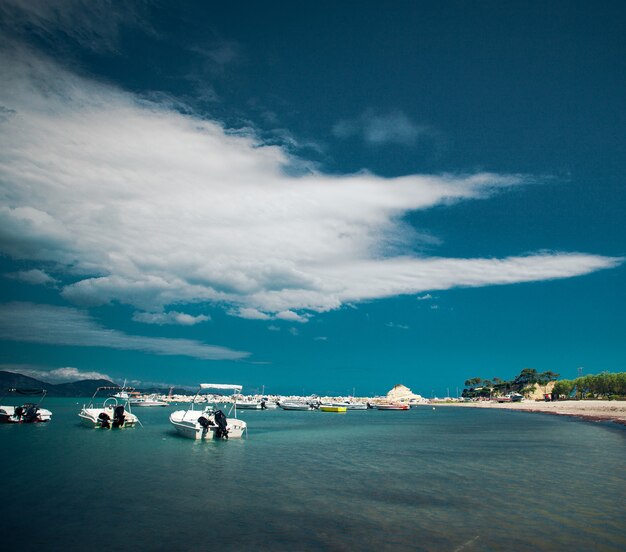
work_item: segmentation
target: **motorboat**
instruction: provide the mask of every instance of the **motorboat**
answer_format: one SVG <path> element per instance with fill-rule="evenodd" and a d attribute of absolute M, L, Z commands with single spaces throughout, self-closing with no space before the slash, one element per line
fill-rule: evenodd
<path fill-rule="evenodd" d="M 202 383 L 199 387 L 188 409 L 173 412 L 170 416 L 170 421 L 180 435 L 197 440 L 241 438 L 247 430 L 247 425 L 245 421 L 236 418 L 236 411 L 237 407 L 235 401 L 231 407 L 228 416 L 234 411 L 233 417 L 227 417 L 225 413 L 214 404 L 209 404 L 202 410 L 193 410 L 199 394 L 204 390 L 210 389 L 222 391 L 227 390 L 238 392 L 242 390 L 242 385 Z"/>
<path fill-rule="evenodd" d="M 169 403 L 163 400 L 159 399 L 157 395 L 153 394 L 144 396 L 140 394 L 131 394 L 129 400 L 129 404 L 133 407 L 165 407 L 169 406 Z"/>
<path fill-rule="evenodd" d="M 236 399 L 235 402 L 236 408 L 242 410 L 262 410 L 273 409 L 277 407 L 276 403 L 272 403 L 266 398 L 264 397 L 260 399 Z"/>
<path fill-rule="evenodd" d="M 356 402 L 348 401 L 333 401 L 335 402 L 322 403 L 320 406 L 320 410 L 324 406 L 332 406 L 343 407 L 347 410 L 367 410 L 368 406 L 367 403 Z"/>
<path fill-rule="evenodd" d="M 15 393 L 20 395 L 31 396 L 42 395 L 38 402 L 29 402 L 16 406 L 0 406 L 0 423 L 40 423 L 50 421 L 52 414 L 49 410 L 41 408 L 40 405 L 44 398 L 47 392 L 45 389 L 19 389 L 13 388 L 7 390 L 7 393 Z"/>
<path fill-rule="evenodd" d="M 278 405 L 281 409 L 286 410 L 307 411 L 313 409 L 309 403 L 300 401 L 281 401 Z"/>
<path fill-rule="evenodd" d="M 347 412 L 347 406 L 327 405 L 323 404 L 319 406 L 319 410 L 323 412 L 328 412 L 343 413 Z"/>
<path fill-rule="evenodd" d="M 377 410 L 409 410 L 409 407 L 410 408 L 408 404 L 392 403 L 383 403 L 381 404 L 376 405 Z"/>
<path fill-rule="evenodd" d="M 137 416 L 132 413 L 128 397 L 124 400 L 120 394 L 133 392 L 135 388 L 125 387 L 105 387 L 97 388 L 89 403 L 83 406 L 79 414 L 78 414 L 83 424 L 89 427 L 105 429 L 134 427 L 139 421 Z M 117 391 L 116 396 L 110 396 L 105 399 L 100 406 L 93 405 L 98 393 L 103 391 Z"/>

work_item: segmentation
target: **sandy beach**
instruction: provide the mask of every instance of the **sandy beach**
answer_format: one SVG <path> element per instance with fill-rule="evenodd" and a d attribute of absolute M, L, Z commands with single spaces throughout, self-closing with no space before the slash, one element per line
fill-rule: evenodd
<path fill-rule="evenodd" d="M 471 408 L 483 408 L 526 411 L 578 417 L 591 421 L 610 421 L 621 424 L 626 426 L 626 401 L 615 401 L 586 400 L 582 401 L 564 401 L 552 402 L 524 401 L 517 403 L 498 403 L 494 401 L 483 401 L 449 404 L 455 406 Z"/>

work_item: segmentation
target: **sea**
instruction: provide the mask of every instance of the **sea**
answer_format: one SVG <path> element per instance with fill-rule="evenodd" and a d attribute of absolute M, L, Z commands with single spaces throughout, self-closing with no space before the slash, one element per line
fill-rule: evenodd
<path fill-rule="evenodd" d="M 1 491 L 0 544 L 5 551 L 310 551 L 626 551 L 626 427 L 533 413 L 480 409 L 423 406 L 406 411 L 357 411 L 333 413 L 272 410 L 237 412 L 248 424 L 248 436 L 241 440 L 198 442 L 179 437 L 168 422 L 169 412 L 186 406 L 134 409 L 144 427 L 101 431 L 81 426 L 77 415 L 85 399 L 49 399 L 43 405 L 54 413 L 50 424 L 0 426 Z"/>

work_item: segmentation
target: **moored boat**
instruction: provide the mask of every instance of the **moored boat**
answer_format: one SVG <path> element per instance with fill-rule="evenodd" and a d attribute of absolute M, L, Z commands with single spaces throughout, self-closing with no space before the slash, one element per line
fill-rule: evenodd
<path fill-rule="evenodd" d="M 194 410 L 194 405 L 198 396 L 202 391 L 207 389 L 241 391 L 242 386 L 227 384 L 201 384 L 188 409 L 173 412 L 170 416 L 170 421 L 178 433 L 182 436 L 196 440 L 207 440 L 218 439 L 241 438 L 247 429 L 247 425 L 245 421 L 236 418 L 236 404 L 230 409 L 235 411 L 234 417 L 227 417 L 222 410 L 211 404 L 207 405 L 203 410 Z"/>
<path fill-rule="evenodd" d="M 129 404 L 133 407 L 165 407 L 169 406 L 169 403 L 165 401 L 159 399 L 156 394 L 153 394 L 144 396 L 140 394 L 131 394 L 129 400 Z"/>
<path fill-rule="evenodd" d="M 408 404 L 392 403 L 385 403 L 383 404 L 378 404 L 374 407 L 380 410 L 409 410 L 409 407 L 410 408 Z"/>
<path fill-rule="evenodd" d="M 134 427 L 139 421 L 136 415 L 131 412 L 129 400 L 120 398 L 123 393 L 131 392 L 135 389 L 127 387 L 105 387 L 97 388 L 89 403 L 82 408 L 78 415 L 82 423 L 88 427 L 105 429 Z M 93 405 L 97 394 L 102 391 L 117 391 L 116 396 L 107 397 L 100 406 Z"/>
<path fill-rule="evenodd" d="M 277 405 L 284 410 L 307 411 L 313 409 L 309 403 L 298 401 L 282 401 Z"/>
<path fill-rule="evenodd" d="M 22 395 L 31 396 L 42 395 L 38 402 L 29 402 L 16 406 L 4 405 L 0 406 L 0 423 L 40 423 L 50 421 L 52 414 L 49 410 L 41 408 L 40 405 L 44 398 L 47 392 L 45 389 L 20 389 L 12 388 L 7 390 L 7 393 L 14 393 Z"/>
<path fill-rule="evenodd" d="M 331 405 L 325 405 L 323 404 L 319 406 L 319 410 L 323 412 L 328 412 L 343 413 L 347 412 L 347 407 L 345 406 Z"/>

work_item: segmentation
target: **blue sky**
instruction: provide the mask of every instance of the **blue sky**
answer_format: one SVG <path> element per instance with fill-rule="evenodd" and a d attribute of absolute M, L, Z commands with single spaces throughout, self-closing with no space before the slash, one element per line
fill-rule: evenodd
<path fill-rule="evenodd" d="M 117 380 L 184 385 L 211 380 L 278 392 L 378 394 L 401 382 L 423 395 L 454 393 L 468 377 L 513 377 L 525 366 L 573 377 L 581 365 L 586 373 L 625 370 L 626 137 L 626 9 L 621 2 L 371 2 L 259 3 L 30 1 L 0 1 L 0 275 L 0 368 L 32 374 L 52 382 L 104 374 Z"/>

